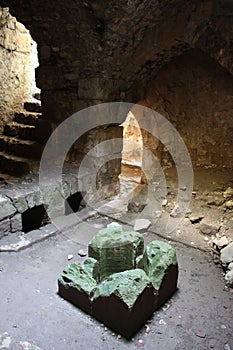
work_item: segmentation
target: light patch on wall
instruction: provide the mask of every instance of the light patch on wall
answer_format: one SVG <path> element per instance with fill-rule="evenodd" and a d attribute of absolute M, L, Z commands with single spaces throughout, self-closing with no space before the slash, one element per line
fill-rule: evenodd
<path fill-rule="evenodd" d="M 127 116 L 123 124 L 122 122 L 123 130 L 123 140 L 122 163 L 122 171 L 121 176 L 124 176 L 134 178 L 137 182 L 141 182 L 141 173 L 142 161 L 143 149 L 142 136 L 140 128 L 138 123 L 133 113 L 130 111 Z"/>
<path fill-rule="evenodd" d="M 0 8 L 0 91 L 0 113 L 1 117 L 0 126 L 0 132 L 4 125 L 12 121 L 15 113 L 21 111 L 25 101 L 31 100 L 33 95 L 40 92 L 35 83 L 35 69 L 38 65 L 37 45 L 33 40 L 29 32 L 22 23 L 18 22 L 15 17 L 11 16 L 8 8 Z"/>

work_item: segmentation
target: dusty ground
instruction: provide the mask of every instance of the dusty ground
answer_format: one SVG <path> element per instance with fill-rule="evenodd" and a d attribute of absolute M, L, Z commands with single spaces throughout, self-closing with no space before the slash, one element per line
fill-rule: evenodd
<path fill-rule="evenodd" d="M 180 269 L 179 280 L 179 289 L 170 302 L 162 309 L 156 312 L 153 317 L 148 323 L 150 329 L 147 334 L 143 328 L 130 343 L 118 338 L 89 316 L 80 311 L 57 295 L 57 278 L 62 270 L 68 263 L 67 258 L 68 254 L 74 254 L 74 261 L 83 261 L 78 255 L 79 248 L 87 249 L 84 241 L 88 242 L 91 236 L 101 227 L 112 220 L 103 218 L 93 218 L 75 228 L 59 234 L 50 239 L 18 253 L 5 253 L 1 255 L 1 289 L 3 294 L 1 300 L 1 314 L 0 329 L 10 335 L 15 342 L 24 341 L 34 344 L 45 350 L 102 349 L 174 349 L 178 350 L 189 349 L 223 349 L 226 344 L 233 349 L 233 340 L 232 336 L 233 322 L 232 314 L 233 294 L 224 290 L 224 283 L 222 279 L 222 270 L 214 264 L 208 255 L 196 249 L 185 247 L 179 244 L 175 245 L 177 251 Z M 83 233 L 82 246 L 78 242 L 78 231 Z M 145 236 L 147 242 L 156 238 L 152 233 Z"/>
<path fill-rule="evenodd" d="M 79 249 L 86 250 L 89 239 L 101 228 L 114 220 L 107 216 L 96 215 L 75 227 L 65 230 L 46 240 L 17 253 L 0 253 L 0 260 L 1 295 L 0 304 L 1 315 L 0 322 L 0 349 L 37 349 L 33 344 L 44 350 L 111 349 L 186 350 L 202 350 L 207 349 L 228 350 L 233 349 L 233 293 L 225 289 L 222 268 L 214 263 L 209 250 L 208 242 L 212 237 L 201 234 L 198 225 L 190 223 L 190 215 L 204 215 L 203 221 L 220 226 L 219 234 L 225 234 L 230 238 L 232 231 L 232 211 L 226 208 L 219 200 L 227 187 L 232 186 L 232 173 L 228 171 L 218 171 L 211 169 L 204 169 L 196 173 L 195 182 L 195 188 L 196 194 L 193 198 L 191 205 L 192 212 L 183 222 L 179 229 L 165 238 L 171 242 L 177 250 L 179 265 L 179 277 L 178 290 L 171 300 L 148 321 L 148 326 L 137 333 L 132 341 L 127 341 L 117 336 L 93 319 L 62 299 L 57 294 L 57 279 L 63 268 L 69 263 L 67 259 L 69 253 L 73 255 L 72 263 L 84 260 L 78 254 Z M 128 223 L 133 223 L 135 213 L 126 213 L 121 215 L 122 220 Z M 146 243 L 159 237 L 154 232 L 144 233 Z M 168 186 L 173 186 L 174 175 L 168 170 Z M 168 204 L 173 205 L 173 193 L 168 199 Z M 148 211 L 153 214 L 152 206 Z M 152 224 L 151 231 L 156 230 Z M 169 212 L 169 206 L 164 210 Z"/>
<path fill-rule="evenodd" d="M 193 194 L 191 197 L 191 201 L 188 207 L 189 211 L 176 229 L 168 234 L 167 239 L 172 238 L 200 248 L 207 249 L 207 245 L 215 235 L 211 233 L 207 235 L 201 233 L 200 229 L 202 224 L 207 224 L 213 226 L 218 230 L 217 235 L 220 237 L 224 235 L 233 241 L 233 201 L 231 209 L 226 207 L 227 202 L 232 201 L 233 195 L 224 198 L 224 193 L 229 186 L 233 190 L 233 170 L 224 168 L 219 169 L 209 168 L 194 168 L 194 175 Z M 137 196 L 134 202 L 143 203 L 147 204 L 144 210 L 140 213 L 130 212 L 126 212 L 127 206 L 122 205 L 123 213 L 117 213 L 112 215 L 126 222 L 133 224 L 135 219 L 139 217 L 147 218 L 151 220 L 152 224 L 151 231 L 159 233 L 157 229 L 159 221 L 156 215 L 156 209 L 154 205 L 153 198 L 156 192 L 159 187 L 155 177 L 154 185 L 151 186 L 149 194 L 147 186 L 138 184 L 139 178 L 139 171 L 124 168 L 124 176 L 122 179 L 122 193 L 125 195 L 129 186 L 127 179 L 133 181 L 134 186 L 133 193 Z M 176 203 L 178 183 L 177 174 L 175 168 L 170 168 L 166 170 L 167 191 L 167 203 L 162 209 L 161 221 L 167 220 Z M 191 223 L 193 218 L 201 219 L 196 223 Z"/>

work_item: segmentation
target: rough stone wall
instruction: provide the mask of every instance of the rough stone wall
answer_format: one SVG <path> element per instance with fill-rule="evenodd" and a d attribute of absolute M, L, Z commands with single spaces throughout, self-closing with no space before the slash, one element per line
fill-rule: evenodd
<path fill-rule="evenodd" d="M 22 23 L 26 24 L 38 44 L 40 67 L 37 71 L 37 78 L 39 86 L 42 90 L 42 106 L 45 118 L 55 123 L 59 123 L 72 113 L 97 102 L 120 100 L 134 102 L 143 97 L 145 87 L 152 76 L 156 74 L 164 65 L 191 48 L 199 48 L 218 61 L 232 73 L 233 4 L 230 0 L 215 1 L 211 0 L 190 2 L 177 0 L 151 1 L 146 0 L 136 1 L 110 0 L 104 3 L 100 0 L 90 1 L 58 0 L 55 7 L 52 1 L 44 0 L 37 4 L 32 0 L 25 1 L 19 0 L 0 0 L 0 4 L 6 4 Z"/>
<path fill-rule="evenodd" d="M 233 127 L 232 123 L 233 111 L 233 79 L 229 72 L 218 64 L 216 61 L 199 51 L 191 50 L 190 52 L 181 56 L 163 68 L 155 77 L 148 88 L 146 101 L 154 109 L 169 119 L 179 132 L 187 146 L 194 164 L 198 165 L 213 166 L 220 166 L 233 167 Z M 165 150 L 162 155 L 162 159 L 168 159 Z"/>
<path fill-rule="evenodd" d="M 95 183 L 97 190 L 101 190 L 102 194 L 102 197 L 106 197 L 116 194 L 118 181 L 118 176 L 121 171 L 121 160 L 123 144 L 122 135 L 123 131 L 121 126 L 111 125 L 95 128 L 82 135 L 69 151 L 67 158 L 68 161 L 79 165 L 85 156 L 85 165 L 90 172 L 90 176 L 96 174 Z M 114 142 L 110 143 L 112 139 L 117 139 L 121 141 L 116 146 Z M 103 143 L 106 141 L 110 141 L 107 147 L 103 147 Z M 109 154 L 114 156 L 109 158 L 112 160 L 105 161 Z M 93 153 L 92 152 L 95 147 L 97 147 Z"/>
<path fill-rule="evenodd" d="M 0 116 L 1 114 L 0 123 L 0 132 L 3 126 L 8 122 L 12 120 L 15 111 L 21 110 L 24 102 L 30 97 L 33 92 L 36 92 L 35 81 L 35 67 L 36 61 L 34 53 L 36 48 L 32 51 L 33 42 L 28 30 L 21 23 L 17 22 L 15 18 L 11 16 L 7 8 L 0 8 Z"/>
<path fill-rule="evenodd" d="M 0 5 L 9 6 L 12 14 L 29 28 L 38 45 L 38 50 L 40 66 L 37 70 L 37 79 L 38 85 L 42 90 L 42 109 L 45 120 L 40 132 L 46 132 L 49 128 L 53 129 L 58 124 L 73 113 L 84 108 L 97 103 L 113 101 L 135 102 L 145 99 L 146 88 L 151 79 L 166 65 L 177 57 L 193 48 L 201 50 L 214 59 L 232 74 L 233 5 L 231 0 L 199 0 L 195 1 L 175 0 L 154 1 L 142 0 L 129 1 L 119 0 L 110 0 L 106 2 L 99 0 L 65 0 L 52 1 L 44 0 L 36 3 L 32 0 L 0 0 Z M 100 128 L 96 134 L 95 144 L 104 138 L 104 129 Z M 85 145 L 81 144 L 76 150 L 80 148 L 85 152 Z M 215 98 L 212 94 L 207 98 Z M 122 115 L 122 122 L 126 116 Z M 115 174 L 120 167 L 116 167 Z M 144 140 L 149 139 L 145 135 Z M 207 153 L 206 158 L 210 162 Z"/>

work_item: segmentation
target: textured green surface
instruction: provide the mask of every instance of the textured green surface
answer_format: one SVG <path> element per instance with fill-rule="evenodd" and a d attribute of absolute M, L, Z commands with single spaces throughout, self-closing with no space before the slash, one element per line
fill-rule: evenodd
<path fill-rule="evenodd" d="M 161 284 L 165 274 L 168 267 L 172 265 L 176 265 L 177 263 L 176 251 L 172 246 L 165 242 L 159 241 L 153 241 L 147 246 L 143 257 L 144 263 L 144 269 L 146 273 L 150 279 L 156 292 L 159 290 Z"/>
<path fill-rule="evenodd" d="M 61 276 L 59 280 L 62 284 L 68 287 L 72 287 L 76 289 L 81 292 L 84 292 L 90 295 L 94 290 L 96 288 L 97 284 L 96 280 L 92 277 L 92 271 L 89 265 L 86 269 L 85 266 L 80 264 L 71 264 L 63 271 Z"/>
<path fill-rule="evenodd" d="M 147 287 L 151 286 L 150 280 L 144 271 L 140 269 L 135 269 L 129 270 L 123 272 L 115 273 L 99 284 L 95 291 L 93 295 L 93 300 L 99 297 L 109 297 L 114 294 L 120 298 L 127 305 L 129 309 L 132 308 L 138 297 L 144 290 Z"/>
<path fill-rule="evenodd" d="M 94 236 L 88 247 L 88 256 L 94 258 L 99 261 L 99 265 L 100 279 L 102 280 L 107 277 L 114 273 L 121 272 L 127 270 L 134 269 L 136 266 L 136 257 L 143 253 L 144 246 L 144 242 L 143 238 L 141 234 L 136 232 L 123 232 L 121 225 L 117 223 L 113 223 L 109 225 L 108 224 L 107 228 L 100 231 Z"/>
<path fill-rule="evenodd" d="M 143 255 L 144 243 L 142 235 L 137 232 L 123 232 L 121 225 L 117 223 L 112 223 L 105 229 L 98 232 L 93 238 L 89 245 L 88 252 L 89 256 L 85 261 L 83 265 L 79 264 L 71 264 L 63 272 L 59 281 L 67 287 L 75 287 L 78 291 L 87 293 L 92 300 L 102 297 L 109 297 L 112 295 L 116 295 L 126 304 L 129 309 L 132 308 L 138 297 L 146 287 L 153 286 L 155 295 L 158 292 L 166 272 L 169 266 L 177 264 L 176 253 L 172 246 L 165 242 L 159 241 L 152 241 L 146 248 Z"/>
<path fill-rule="evenodd" d="M 83 267 L 85 271 L 89 274 L 98 282 L 99 282 L 99 264 L 97 260 L 93 258 L 89 257 L 84 261 L 84 263 Z"/>
<path fill-rule="evenodd" d="M 136 268 L 139 268 L 144 270 L 144 262 L 143 255 L 139 255 L 136 259 Z"/>

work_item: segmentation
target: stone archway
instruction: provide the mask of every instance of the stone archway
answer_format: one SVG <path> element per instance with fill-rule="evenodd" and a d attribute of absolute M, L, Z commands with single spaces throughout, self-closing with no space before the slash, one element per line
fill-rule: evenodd
<path fill-rule="evenodd" d="M 23 106 L 26 101 L 31 101 L 34 95 L 41 92 L 36 86 L 35 77 L 35 70 L 38 65 L 37 43 L 32 38 L 29 32 L 22 23 L 18 22 L 10 13 L 8 8 L 0 8 L 0 74 L 1 78 L 0 83 L 0 115 L 1 113 L 0 128 L 2 132 L 4 125 L 5 125 L 13 120 L 15 112 L 21 112 Z"/>
<path fill-rule="evenodd" d="M 132 111 L 127 114 L 126 120 L 122 123 L 123 131 L 123 147 L 122 151 L 121 172 L 121 176 L 137 182 L 141 183 L 141 173 L 143 152 L 143 148 L 142 135 L 140 127 Z"/>

